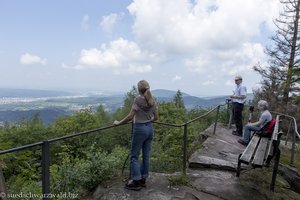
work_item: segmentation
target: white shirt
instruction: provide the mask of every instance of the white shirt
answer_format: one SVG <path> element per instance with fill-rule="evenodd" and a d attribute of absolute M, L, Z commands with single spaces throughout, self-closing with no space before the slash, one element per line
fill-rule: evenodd
<path fill-rule="evenodd" d="M 237 85 L 237 86 L 234 92 L 234 96 L 246 96 L 247 94 L 247 89 L 244 85 L 243 87 L 242 84 L 241 84 Z M 239 103 L 244 104 L 246 100 L 246 98 L 244 99 L 239 99 L 233 98 L 232 101 L 235 102 Z"/>

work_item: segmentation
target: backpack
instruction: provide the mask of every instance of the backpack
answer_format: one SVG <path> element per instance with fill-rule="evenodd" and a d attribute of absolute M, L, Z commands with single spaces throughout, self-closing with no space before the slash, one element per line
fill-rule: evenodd
<path fill-rule="evenodd" d="M 263 128 L 255 133 L 258 135 L 264 137 L 271 137 L 271 136 L 273 133 L 276 122 L 275 118 L 274 120 L 273 118 L 271 121 L 267 123 L 264 127 L 261 127 Z"/>

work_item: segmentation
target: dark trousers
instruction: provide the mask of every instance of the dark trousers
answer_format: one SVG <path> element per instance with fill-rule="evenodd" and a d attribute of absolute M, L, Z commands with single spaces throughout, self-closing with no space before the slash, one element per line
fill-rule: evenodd
<path fill-rule="evenodd" d="M 236 131 L 240 134 L 242 135 L 243 133 L 243 126 L 242 113 L 244 105 L 245 104 L 241 104 L 239 103 L 233 102 L 233 118 L 235 122 L 236 127 Z"/>

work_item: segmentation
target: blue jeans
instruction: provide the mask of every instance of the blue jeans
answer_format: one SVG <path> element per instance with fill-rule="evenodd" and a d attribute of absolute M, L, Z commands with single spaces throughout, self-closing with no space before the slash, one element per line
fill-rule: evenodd
<path fill-rule="evenodd" d="M 146 178 L 150 175 L 149 174 L 150 156 L 151 144 L 153 137 L 153 127 L 151 122 L 146 122 L 148 123 L 135 123 L 133 129 L 132 141 L 131 145 L 130 158 L 130 179 L 135 180 L 139 180 L 142 178 Z M 139 156 L 141 149 L 142 151 L 142 158 L 141 167 L 139 161 Z"/>
<path fill-rule="evenodd" d="M 251 132 L 252 131 L 257 131 L 261 129 L 260 127 L 251 125 L 246 125 L 244 129 L 244 131 L 243 138 L 244 142 L 248 143 L 250 142 Z"/>

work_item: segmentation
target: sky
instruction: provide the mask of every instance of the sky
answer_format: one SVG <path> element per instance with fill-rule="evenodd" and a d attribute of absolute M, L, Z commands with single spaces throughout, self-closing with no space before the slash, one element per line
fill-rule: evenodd
<path fill-rule="evenodd" d="M 0 0 L 0 88 L 13 88 L 75 91 L 94 91 L 98 90 L 128 92 L 138 81 L 143 79 L 148 81 L 152 90 L 157 89 L 179 90 L 188 94 L 201 97 L 206 96 L 231 95 L 234 88 L 234 77 L 240 74 L 243 78 L 243 83 L 247 88 L 248 93 L 259 87 L 261 76 L 253 71 L 253 66 L 259 63 L 262 67 L 267 65 L 267 57 L 264 52 L 266 45 L 270 45 L 270 38 L 276 31 L 273 21 L 279 14 L 280 7 L 279 0 L 103 0 Z"/>

